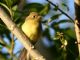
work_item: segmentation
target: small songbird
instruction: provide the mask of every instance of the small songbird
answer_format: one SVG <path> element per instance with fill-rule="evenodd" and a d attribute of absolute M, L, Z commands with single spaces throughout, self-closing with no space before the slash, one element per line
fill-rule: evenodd
<path fill-rule="evenodd" d="M 22 25 L 22 30 L 29 39 L 30 37 L 30 41 L 32 44 L 36 44 L 36 43 L 39 39 L 41 35 L 42 30 L 41 23 L 41 16 L 36 12 L 31 12 L 29 16 L 25 19 L 25 21 Z M 27 60 L 26 56 L 27 54 L 27 50 L 25 49 L 24 48 L 20 55 L 19 60 Z"/>

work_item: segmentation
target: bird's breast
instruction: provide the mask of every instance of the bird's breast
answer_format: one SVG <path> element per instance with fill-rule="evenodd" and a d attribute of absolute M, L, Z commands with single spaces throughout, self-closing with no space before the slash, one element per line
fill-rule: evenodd
<path fill-rule="evenodd" d="M 39 25 L 38 24 L 36 25 L 32 23 L 31 24 L 29 23 L 24 23 L 22 26 L 22 31 L 33 41 L 34 41 L 38 40 L 39 36 L 39 30 L 38 29 Z"/>

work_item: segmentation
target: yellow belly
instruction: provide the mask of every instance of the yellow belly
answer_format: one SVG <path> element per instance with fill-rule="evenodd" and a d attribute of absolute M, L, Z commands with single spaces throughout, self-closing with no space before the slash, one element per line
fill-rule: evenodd
<path fill-rule="evenodd" d="M 24 23 L 22 26 L 22 30 L 30 39 L 31 40 L 33 41 L 31 42 L 36 42 L 40 36 L 39 35 L 39 30 L 37 29 L 38 25 L 36 25 L 36 26 L 28 23 Z"/>

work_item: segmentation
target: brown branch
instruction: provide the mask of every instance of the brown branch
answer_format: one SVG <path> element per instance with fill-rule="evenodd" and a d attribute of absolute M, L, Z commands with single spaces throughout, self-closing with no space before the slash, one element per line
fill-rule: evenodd
<path fill-rule="evenodd" d="M 68 14 L 63 11 L 55 4 L 48 0 L 45 0 L 55 7 L 57 7 L 57 8 L 60 12 L 66 16 L 74 23 L 74 21 Z"/>
<path fill-rule="evenodd" d="M 11 53 L 10 51 L 11 60 L 13 60 L 13 54 L 15 43 L 14 39 L 14 35 L 12 33 L 11 45 L 10 49 Z"/>
<path fill-rule="evenodd" d="M 78 45 L 79 55 L 80 57 L 80 43 L 79 45 L 80 41 L 80 0 L 75 0 L 75 16 L 76 14 L 75 23 L 75 29 L 77 40 Z"/>
<path fill-rule="evenodd" d="M 29 42 L 29 38 L 27 38 L 21 30 L 17 27 L 15 23 L 13 23 L 11 18 L 6 14 L 4 10 L 0 7 L 0 17 L 4 23 L 5 23 L 8 28 L 18 39 L 23 45 L 27 50 L 28 51 L 29 51 L 31 56 L 37 60 L 45 60 L 45 58 L 43 58 L 43 56 L 35 49 L 31 47 L 35 47 Z"/>

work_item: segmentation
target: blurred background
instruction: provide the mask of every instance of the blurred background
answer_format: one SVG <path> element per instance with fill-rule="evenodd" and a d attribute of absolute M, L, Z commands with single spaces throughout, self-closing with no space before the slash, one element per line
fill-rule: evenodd
<path fill-rule="evenodd" d="M 21 28 L 21 26 L 25 20 L 25 16 L 26 17 L 30 14 L 28 13 L 35 11 L 33 12 L 38 12 L 42 17 L 42 22 L 43 34 L 41 40 L 37 42 L 37 44 L 35 46 L 38 51 L 48 60 L 77 60 L 78 53 L 78 49 L 76 43 L 75 45 L 76 38 L 74 29 L 74 25 L 73 21 L 75 17 L 74 6 L 74 1 L 72 0 L 48 0 L 50 1 L 46 0 L 0 0 L 0 7 L 4 8 L 5 11 L 16 24 L 17 26 Z M 12 34 L 1 20 L 0 21 L 0 60 L 18 60 L 19 56 L 20 53 L 23 48 L 24 48 L 20 41 Z M 51 3 L 48 2 L 51 1 Z"/>

